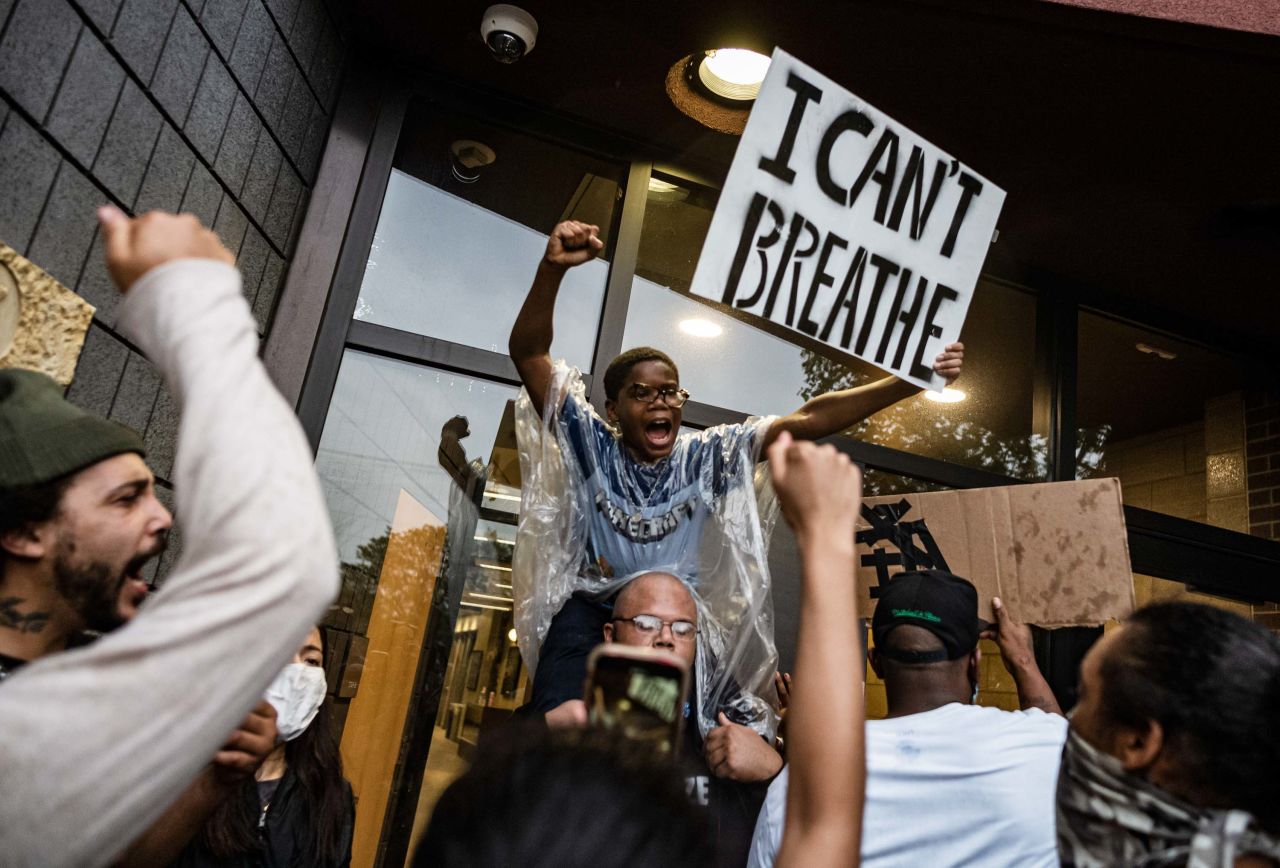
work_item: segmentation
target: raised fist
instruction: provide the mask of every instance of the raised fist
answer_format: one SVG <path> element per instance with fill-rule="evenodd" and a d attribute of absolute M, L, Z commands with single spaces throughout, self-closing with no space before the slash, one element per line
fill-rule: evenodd
<path fill-rule="evenodd" d="M 596 257 L 604 246 L 598 236 L 599 226 L 574 221 L 564 221 L 555 227 L 549 238 L 543 262 L 556 268 L 564 270 L 582 264 Z"/>
<path fill-rule="evenodd" d="M 113 206 L 104 206 L 97 211 L 104 242 L 108 270 L 117 287 L 124 293 L 140 277 L 153 268 L 174 260 L 189 258 L 209 259 L 234 265 L 234 255 L 222 245 L 217 235 L 204 227 L 193 214 L 177 215 L 155 211 L 149 212 L 133 220 Z"/>

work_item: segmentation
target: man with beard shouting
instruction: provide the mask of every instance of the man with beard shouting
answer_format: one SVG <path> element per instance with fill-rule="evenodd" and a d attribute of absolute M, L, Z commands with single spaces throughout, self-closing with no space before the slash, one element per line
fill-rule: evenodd
<path fill-rule="evenodd" d="M 147 602 L 142 570 L 162 550 L 173 519 L 157 497 L 138 434 L 67 403 L 56 383 L 39 373 L 0 370 L 0 782 L 0 864 L 7 866 L 96 866 L 108 864 L 161 816 L 209 765 L 242 775 L 274 741 L 274 715 L 258 707 L 266 687 L 326 610 L 337 590 L 336 553 L 310 450 L 293 413 L 272 386 L 257 356 L 258 337 L 229 251 L 192 216 L 154 213 L 132 220 L 110 206 L 99 211 L 109 273 L 123 294 L 118 327 L 159 369 L 180 406 L 182 418 L 173 478 L 181 503 L 186 550 L 161 591 Z M 86 647 L 67 649 L 86 630 L 108 634 Z"/>

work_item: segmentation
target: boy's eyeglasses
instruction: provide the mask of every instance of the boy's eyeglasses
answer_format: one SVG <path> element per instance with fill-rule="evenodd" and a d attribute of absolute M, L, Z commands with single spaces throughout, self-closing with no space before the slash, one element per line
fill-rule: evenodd
<path fill-rule="evenodd" d="M 678 409 L 686 403 L 690 396 L 685 389 L 670 386 L 658 387 L 637 383 L 630 386 L 629 393 L 632 398 L 641 403 L 649 404 L 660 398 L 669 407 Z"/>

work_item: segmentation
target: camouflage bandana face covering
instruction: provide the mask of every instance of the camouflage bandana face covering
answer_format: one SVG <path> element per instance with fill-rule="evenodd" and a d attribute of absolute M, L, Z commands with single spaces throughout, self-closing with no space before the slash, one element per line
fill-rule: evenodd
<path fill-rule="evenodd" d="M 1280 860 L 1280 842 L 1263 832 L 1248 812 L 1194 807 L 1124 769 L 1119 760 L 1093 747 L 1072 729 L 1065 744 L 1057 790 L 1057 836 L 1061 865 L 1076 868 L 1103 868 L 1107 866 L 1126 866 L 1206 868 L 1232 868 L 1236 857 L 1254 853 Z"/>

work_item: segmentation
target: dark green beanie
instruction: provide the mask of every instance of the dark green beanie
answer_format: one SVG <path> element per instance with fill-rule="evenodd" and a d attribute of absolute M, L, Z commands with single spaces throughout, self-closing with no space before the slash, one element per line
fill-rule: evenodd
<path fill-rule="evenodd" d="M 145 455 L 144 443 L 137 433 L 122 425 L 87 412 L 67 401 L 56 382 L 43 374 L 19 369 L 0 369 L 0 489 L 41 484 L 77 471 L 115 455 L 132 452 Z"/>

